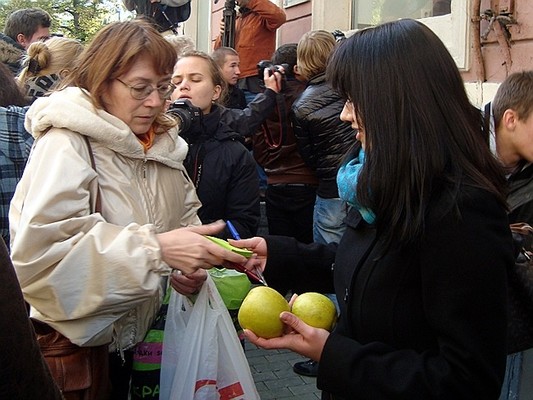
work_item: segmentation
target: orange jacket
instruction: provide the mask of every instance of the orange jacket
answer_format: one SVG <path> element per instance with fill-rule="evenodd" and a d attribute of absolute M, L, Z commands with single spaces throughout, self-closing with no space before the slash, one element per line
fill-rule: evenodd
<path fill-rule="evenodd" d="M 286 22 L 286 15 L 284 11 L 269 0 L 250 0 L 246 7 L 246 11 L 237 15 L 235 23 L 235 50 L 239 53 L 240 61 L 241 78 L 257 75 L 257 63 L 261 60 L 270 60 L 276 48 L 276 30 Z M 221 35 L 216 39 L 214 49 L 221 47 Z"/>

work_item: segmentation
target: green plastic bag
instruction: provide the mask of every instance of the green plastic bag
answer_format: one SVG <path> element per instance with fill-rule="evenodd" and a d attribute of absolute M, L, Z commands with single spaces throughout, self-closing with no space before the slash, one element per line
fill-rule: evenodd
<path fill-rule="evenodd" d="M 229 310 L 235 310 L 239 309 L 244 299 L 248 293 L 251 287 L 251 283 L 247 275 L 232 269 L 220 268 L 213 268 L 208 270 L 208 271 L 214 282 L 224 303 Z"/>

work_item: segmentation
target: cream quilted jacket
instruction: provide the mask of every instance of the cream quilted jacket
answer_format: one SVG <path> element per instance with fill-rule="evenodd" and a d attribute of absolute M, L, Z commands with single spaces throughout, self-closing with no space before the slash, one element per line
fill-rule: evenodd
<path fill-rule="evenodd" d="M 37 100 L 29 110 L 26 119 L 26 128 L 36 139 L 29 161 L 11 204 L 10 213 L 10 226 L 12 242 L 12 258 L 26 300 L 31 306 L 31 316 L 51 325 L 78 345 L 89 346 L 112 343 L 111 348 L 128 349 L 141 340 L 149 327 L 160 304 L 165 277 L 171 270 L 161 259 L 161 253 L 156 234 L 176 228 L 200 223 L 196 213 L 200 204 L 182 164 L 188 147 L 175 131 L 157 136 L 153 147 L 145 154 L 142 146 L 124 122 L 102 110 L 96 110 L 90 102 L 89 95 L 77 88 L 69 88 Z M 89 136 L 97 170 L 92 168 L 87 144 L 82 135 Z M 102 207 L 101 213 L 95 213 L 95 197 L 99 188 Z"/>

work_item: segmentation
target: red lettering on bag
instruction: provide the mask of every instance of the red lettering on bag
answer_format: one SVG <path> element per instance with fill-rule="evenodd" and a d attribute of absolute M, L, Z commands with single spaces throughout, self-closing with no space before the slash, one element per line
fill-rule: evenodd
<path fill-rule="evenodd" d="M 196 382 L 195 388 L 195 392 L 196 392 L 201 388 L 205 386 L 212 385 L 216 385 L 216 380 L 200 380 Z"/>
<path fill-rule="evenodd" d="M 231 400 L 244 395 L 244 391 L 239 381 L 235 383 L 230 385 L 226 387 L 219 389 L 220 399 L 221 400 Z"/>
<path fill-rule="evenodd" d="M 217 390 L 220 396 L 220 400 L 233 400 L 240 397 L 244 395 L 244 391 L 239 381 L 235 383 Z M 204 380 L 200 380 L 196 382 L 195 387 L 195 392 L 196 392 L 203 387 L 207 386 L 212 385 L 216 386 L 217 383 L 216 380 L 210 380 L 206 379 Z"/>

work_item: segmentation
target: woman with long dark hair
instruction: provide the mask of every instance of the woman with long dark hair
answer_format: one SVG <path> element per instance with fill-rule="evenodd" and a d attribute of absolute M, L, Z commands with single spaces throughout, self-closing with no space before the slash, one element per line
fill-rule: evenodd
<path fill-rule="evenodd" d="M 340 117 L 357 130 L 358 142 L 340 168 L 337 179 L 340 194 L 352 207 L 346 219 L 347 229 L 339 245 L 301 244 L 288 238 L 266 237 L 233 242 L 258 254 L 246 266 L 263 268 L 267 282 L 274 287 L 282 285 L 281 280 L 295 281 L 299 290 L 325 292 L 334 287 L 340 306 L 340 318 L 333 332 L 311 327 L 291 313 L 282 313 L 281 318 L 288 328 L 288 334 L 267 340 L 246 332 L 252 342 L 264 348 L 288 348 L 319 362 L 317 385 L 328 399 L 498 399 L 504 374 L 506 358 L 507 300 L 506 269 L 513 265 L 512 243 L 506 212 L 504 175 L 483 139 L 481 114 L 468 100 L 459 71 L 444 45 L 430 29 L 415 20 L 400 20 L 357 32 L 339 46 L 328 65 L 327 76 L 333 87 L 347 100 Z"/>

